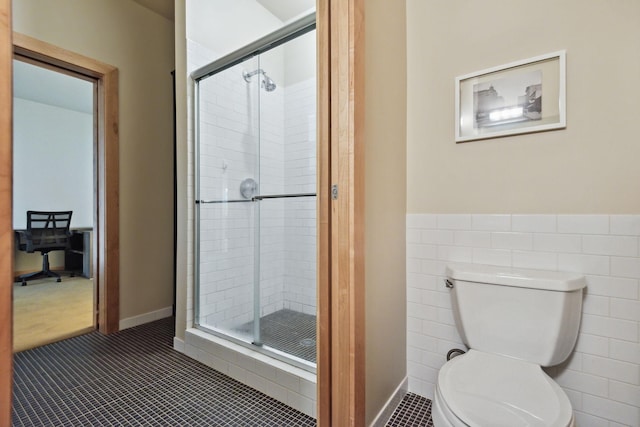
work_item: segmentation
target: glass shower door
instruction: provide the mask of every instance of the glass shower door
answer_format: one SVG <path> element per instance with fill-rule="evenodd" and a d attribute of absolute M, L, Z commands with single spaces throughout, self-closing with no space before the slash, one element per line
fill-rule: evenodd
<path fill-rule="evenodd" d="M 241 75 L 244 69 L 257 67 L 258 59 L 253 58 L 209 77 L 199 82 L 197 97 L 198 110 L 197 127 L 199 144 L 196 157 L 198 161 L 196 220 L 199 234 L 196 262 L 198 284 L 196 311 L 196 321 L 202 327 L 218 331 L 245 342 L 253 342 L 253 332 L 245 327 L 254 321 L 256 297 L 254 291 L 256 272 L 255 230 L 258 214 L 251 192 L 259 172 L 258 154 L 259 150 L 259 82 L 246 82 Z"/>
<path fill-rule="evenodd" d="M 269 350 L 282 353 L 306 363 L 315 363 L 316 359 L 316 165 L 316 120 L 315 31 L 312 31 L 260 55 L 260 65 L 276 86 L 268 91 L 263 85 L 260 96 L 260 183 L 259 188 L 260 220 L 258 230 L 260 285 L 260 334 L 262 344 Z"/>
<path fill-rule="evenodd" d="M 196 117 L 198 160 L 196 191 L 196 326 L 311 370 L 315 367 L 316 299 L 316 124 L 315 31 L 310 31 L 276 47 L 204 77 L 197 82 Z"/>

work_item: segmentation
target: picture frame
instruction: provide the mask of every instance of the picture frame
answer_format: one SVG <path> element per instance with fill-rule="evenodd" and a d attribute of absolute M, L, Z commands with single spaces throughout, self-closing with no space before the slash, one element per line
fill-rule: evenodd
<path fill-rule="evenodd" d="M 562 50 L 460 76 L 455 79 L 455 143 L 521 134 L 546 131 L 566 128 L 566 51 Z"/>

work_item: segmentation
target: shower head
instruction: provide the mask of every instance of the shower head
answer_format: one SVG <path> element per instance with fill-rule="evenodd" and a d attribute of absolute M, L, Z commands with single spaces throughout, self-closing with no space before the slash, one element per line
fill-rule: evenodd
<path fill-rule="evenodd" d="M 271 92 L 276 89 L 276 85 L 274 81 L 264 73 L 263 72 L 264 78 L 261 85 L 267 92 Z"/>
<path fill-rule="evenodd" d="M 262 74 L 263 78 L 261 83 L 261 87 L 263 87 L 267 92 L 271 92 L 275 90 L 277 86 L 275 82 L 269 77 L 267 75 L 265 71 L 261 69 L 258 69 L 251 72 L 243 71 L 242 75 L 246 82 L 251 82 L 251 77 L 257 74 Z"/>

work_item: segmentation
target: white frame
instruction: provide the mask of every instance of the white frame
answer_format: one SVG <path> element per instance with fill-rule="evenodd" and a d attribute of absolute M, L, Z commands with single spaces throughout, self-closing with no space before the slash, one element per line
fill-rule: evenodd
<path fill-rule="evenodd" d="M 545 131 L 566 128 L 566 50 L 555 52 L 526 59 L 491 68 L 457 77 L 455 81 L 455 139 L 456 143 L 521 134 Z M 473 89 L 473 84 L 482 81 L 489 81 L 492 76 L 508 76 L 524 69 L 536 69 L 536 64 L 551 63 L 557 61 L 558 74 L 550 76 L 547 72 L 543 77 L 543 86 L 552 86 L 556 90 L 552 90 L 550 101 L 554 103 L 557 95 L 557 114 L 545 118 L 547 123 L 537 124 L 533 121 L 528 121 L 512 125 L 507 129 L 498 125 L 492 128 L 479 128 L 463 129 L 463 117 L 473 117 L 473 113 L 469 116 L 468 111 L 473 112 L 473 93 L 469 88 Z M 547 98 L 542 97 L 546 103 Z M 465 105 L 460 104 L 465 101 Z"/>

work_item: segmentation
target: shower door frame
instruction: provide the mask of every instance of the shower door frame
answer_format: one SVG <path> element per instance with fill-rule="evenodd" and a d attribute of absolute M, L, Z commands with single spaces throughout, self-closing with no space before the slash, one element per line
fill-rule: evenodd
<path fill-rule="evenodd" d="M 195 143 L 194 158 L 195 172 L 194 199 L 195 203 L 194 216 L 195 229 L 194 250 L 194 276 L 198 284 L 196 292 L 199 288 L 200 232 L 200 205 L 214 203 L 226 203 L 245 202 L 255 204 L 256 238 L 253 249 L 259 254 L 259 206 L 262 200 L 298 197 L 317 197 L 317 193 L 300 193 L 269 195 L 257 195 L 245 200 L 212 201 L 200 200 L 200 136 L 199 127 L 200 119 L 199 102 L 199 85 L 200 81 L 239 64 L 286 43 L 316 29 L 316 14 L 313 12 L 263 37 L 252 43 L 192 72 L 191 78 L 194 89 L 194 103 Z M 286 362 L 305 370 L 316 373 L 317 363 L 310 362 L 276 349 L 263 349 L 260 334 L 260 283 L 258 271 L 260 267 L 256 266 L 254 270 L 254 304 L 253 337 L 252 342 L 247 342 L 221 331 L 201 325 L 199 321 L 199 303 L 194 297 L 194 322 L 196 326 L 212 334 Z M 254 258 L 254 263 L 258 263 L 259 256 Z"/>

